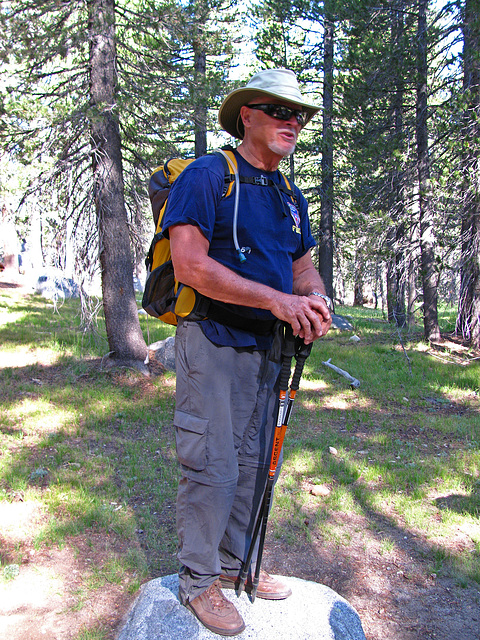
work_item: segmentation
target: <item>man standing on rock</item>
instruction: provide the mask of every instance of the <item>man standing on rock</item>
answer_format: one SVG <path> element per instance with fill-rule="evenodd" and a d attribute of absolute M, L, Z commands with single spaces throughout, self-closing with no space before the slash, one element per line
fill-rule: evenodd
<path fill-rule="evenodd" d="M 244 559 L 266 482 L 276 417 L 278 358 L 273 357 L 274 335 L 278 320 L 288 324 L 308 344 L 326 334 L 331 325 L 330 302 L 321 279 L 312 262 L 310 251 L 315 244 L 309 225 L 306 201 L 297 187 L 290 189 L 278 168 L 281 159 L 293 153 L 299 133 L 320 108 L 304 101 L 293 72 L 283 69 L 260 71 L 245 86 L 228 94 L 219 111 L 220 126 L 241 141 L 235 152 L 240 180 L 238 217 L 234 216 L 234 197 L 222 198 L 225 174 L 222 158 L 211 154 L 198 159 L 183 171 L 172 186 L 162 228 L 169 236 L 176 279 L 211 299 L 224 303 L 226 321 L 208 318 L 199 321 L 179 320 L 176 337 L 176 405 L 175 418 L 177 449 L 182 475 L 177 496 L 177 521 L 180 561 L 179 598 L 209 630 L 222 635 L 237 635 L 246 627 L 235 606 L 223 594 L 221 588 L 234 588 Z M 262 570 L 256 596 L 267 599 L 282 599 L 290 596 L 290 589 Z M 239 325 L 229 319 L 239 316 L 245 321 Z M 251 588 L 250 576 L 245 587 Z"/>

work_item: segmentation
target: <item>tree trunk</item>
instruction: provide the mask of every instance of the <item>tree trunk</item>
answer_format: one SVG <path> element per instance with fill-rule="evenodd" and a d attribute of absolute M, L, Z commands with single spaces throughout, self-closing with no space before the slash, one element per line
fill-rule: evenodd
<path fill-rule="evenodd" d="M 355 259 L 354 291 L 354 299 L 353 306 L 361 306 L 365 303 L 364 288 L 364 268 L 365 266 L 363 253 L 363 249 L 357 248 Z"/>
<path fill-rule="evenodd" d="M 395 232 L 394 228 L 390 228 L 387 233 L 386 244 L 389 256 L 387 260 L 386 281 L 387 305 L 387 317 L 389 322 L 393 323 L 395 319 L 394 312 L 396 297 L 396 272 L 395 267 L 394 244 L 394 238 Z"/>
<path fill-rule="evenodd" d="M 398 327 L 403 327 L 406 323 L 405 292 L 406 288 L 406 276 L 405 272 L 403 251 L 401 249 L 401 245 L 404 239 L 404 225 L 399 225 L 395 228 L 391 228 L 387 236 L 387 245 L 389 246 L 391 255 L 387 265 L 387 316 L 389 322 L 395 322 Z"/>
<path fill-rule="evenodd" d="M 416 286 L 416 280 L 417 270 L 415 264 L 415 259 L 411 256 L 408 262 L 408 273 L 407 296 L 408 300 L 407 305 L 407 319 L 409 327 L 415 325 L 415 304 L 417 295 Z"/>
<path fill-rule="evenodd" d="M 334 299 L 333 282 L 333 130 L 332 126 L 333 106 L 333 73 L 334 51 L 334 22 L 328 10 L 327 3 L 325 3 L 324 44 L 324 71 L 322 151 L 321 168 L 322 175 L 321 192 L 321 209 L 319 255 L 319 271 L 324 283 L 327 294 L 330 298 Z"/>
<path fill-rule="evenodd" d="M 392 23 L 392 38 L 393 62 L 392 66 L 393 82 L 395 89 L 392 93 L 392 103 L 391 108 L 394 125 L 394 139 L 395 149 L 400 152 L 394 155 L 390 178 L 391 186 L 389 208 L 392 221 L 392 227 L 387 236 L 387 241 L 390 251 L 390 258 L 387 269 L 387 306 L 388 320 L 402 327 L 406 325 L 405 292 L 406 276 L 405 271 L 404 246 L 405 226 L 403 221 L 405 213 L 404 194 L 404 181 L 402 167 L 398 165 L 403 154 L 404 147 L 403 114 L 404 91 L 401 65 L 398 64 L 402 45 L 404 28 L 403 19 L 403 7 L 395 6 L 393 10 Z"/>
<path fill-rule="evenodd" d="M 195 158 L 201 157 L 207 153 L 207 109 L 205 92 L 206 76 L 206 54 L 205 50 L 195 50 L 194 59 L 195 93 L 197 93 L 197 97 L 194 116 L 195 144 Z M 200 101 L 198 104 L 198 97 L 200 97 Z"/>
<path fill-rule="evenodd" d="M 114 0 L 89 0 L 89 4 L 91 132 L 93 144 L 93 160 L 94 190 L 99 238 L 99 255 L 101 264 L 103 303 L 108 343 L 112 357 L 118 362 L 128 363 L 141 369 L 147 353 L 146 345 L 140 327 L 133 285 L 133 267 L 124 196 L 122 157 L 119 125 L 114 113 L 116 106 L 116 57 Z"/>
<path fill-rule="evenodd" d="M 419 189 L 420 238 L 421 258 L 421 268 L 424 308 L 424 331 L 425 339 L 429 341 L 438 341 L 440 337 L 437 304 L 438 295 L 437 284 L 437 274 L 435 266 L 435 252 L 434 219 L 431 198 L 430 171 L 428 145 L 427 81 L 427 22 L 426 15 L 428 0 L 418 0 L 417 59 L 417 94 L 416 117 L 417 165 Z"/>
<path fill-rule="evenodd" d="M 457 323 L 457 330 L 473 346 L 480 347 L 480 149 L 479 145 L 480 131 L 480 21 L 478 0 L 466 0 L 464 23 L 464 80 L 463 84 L 467 103 L 464 115 L 463 138 L 465 143 L 462 160 L 464 182 L 462 191 L 464 195 L 462 218 L 462 243 L 461 282 Z"/>

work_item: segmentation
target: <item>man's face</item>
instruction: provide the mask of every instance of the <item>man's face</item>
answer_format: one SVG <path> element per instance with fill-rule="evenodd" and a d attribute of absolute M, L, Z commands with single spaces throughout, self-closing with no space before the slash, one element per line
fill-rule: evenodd
<path fill-rule="evenodd" d="M 243 106 L 241 112 L 245 129 L 245 137 L 248 137 L 250 142 L 263 149 L 266 148 L 274 154 L 282 158 L 292 154 L 295 148 L 298 136 L 302 126 L 297 120 L 293 114 L 289 120 L 281 120 L 271 116 L 261 110 L 251 109 Z M 249 101 L 248 105 L 261 104 L 278 104 L 298 110 L 298 106 L 293 105 L 281 100 L 266 96 L 259 96 Z"/>

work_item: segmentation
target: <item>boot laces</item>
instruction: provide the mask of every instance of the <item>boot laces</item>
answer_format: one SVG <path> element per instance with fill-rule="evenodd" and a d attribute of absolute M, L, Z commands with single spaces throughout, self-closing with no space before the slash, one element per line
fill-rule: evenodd
<path fill-rule="evenodd" d="M 226 599 L 221 590 L 219 586 L 218 582 L 214 582 L 206 591 L 206 595 L 208 595 L 208 598 L 211 603 L 213 609 L 220 610 L 229 607 L 231 603 Z"/>

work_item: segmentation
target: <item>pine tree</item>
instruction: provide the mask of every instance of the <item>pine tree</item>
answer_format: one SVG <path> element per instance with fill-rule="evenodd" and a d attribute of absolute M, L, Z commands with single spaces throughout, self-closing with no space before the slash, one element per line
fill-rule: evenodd
<path fill-rule="evenodd" d="M 132 282 L 133 271 L 144 252 L 146 221 L 146 179 L 150 171 L 165 157 L 193 148 L 195 134 L 205 148 L 206 112 L 219 94 L 220 82 L 224 77 L 224 65 L 215 65 L 222 44 L 216 28 L 204 13 L 205 5 L 197 2 L 187 7 L 169 2 L 96 0 L 46 3 L 39 0 L 2 3 L 0 16 L 4 35 L 2 42 L 3 58 L 15 64 L 15 75 L 7 78 L 10 92 L 3 104 L 2 144 L 23 161 L 43 159 L 31 192 L 49 191 L 76 226 L 77 272 L 95 271 L 99 257 L 101 265 L 103 302 L 110 350 L 114 358 L 135 360 L 140 367 L 147 352 L 141 333 Z M 227 46 L 222 49 L 222 63 L 228 63 Z M 67 220 L 64 214 L 62 233 L 66 234 Z M 208 6 L 209 17 L 218 3 Z"/>
<path fill-rule="evenodd" d="M 319 272 L 323 280 L 329 298 L 334 299 L 333 276 L 334 242 L 334 144 L 333 135 L 334 65 L 335 20 L 333 11 L 332 2 L 325 1 L 323 59 L 323 103 L 322 136 L 321 183 L 320 237 L 318 250 L 319 260 Z"/>
<path fill-rule="evenodd" d="M 403 325 L 405 321 L 405 230 L 407 219 L 406 206 L 409 180 L 408 131 L 412 126 L 412 87 L 408 80 L 412 74 L 410 43 L 412 28 L 408 1 L 401 1 L 394 3 L 359 3 L 345 28 L 346 34 L 341 63 L 341 74 L 337 83 L 339 95 L 338 99 L 343 132 L 339 140 L 344 149 L 345 178 L 343 182 L 346 193 L 344 217 L 346 232 L 353 242 L 362 243 L 364 248 L 362 269 L 376 290 L 383 277 L 383 270 L 376 265 L 386 265 L 387 311 L 389 320 Z"/>
<path fill-rule="evenodd" d="M 216 112 L 222 98 L 229 89 L 228 72 L 233 53 L 231 29 L 235 19 L 235 2 L 231 3 L 226 0 L 191 0 L 187 3 L 179 5 L 175 10 L 175 19 L 170 27 L 170 36 L 171 55 L 169 69 L 169 78 L 172 88 L 170 99 L 170 111 L 174 114 L 169 136 L 179 153 L 187 155 L 194 151 L 196 158 L 206 153 L 208 146 L 208 133 L 218 131 Z M 164 53 L 161 49 L 158 53 L 158 61 L 161 68 Z"/>
<path fill-rule="evenodd" d="M 1 18 L 6 40 L 2 41 L 3 55 L 16 65 L 16 76 L 10 84 L 10 96 L 4 112 L 4 145 L 14 152 L 18 144 L 27 147 L 31 160 L 38 163 L 38 177 L 31 189 L 48 189 L 76 219 L 76 233 L 81 265 L 86 268 L 99 256 L 102 269 L 103 303 L 110 351 L 114 359 L 128 362 L 142 368 L 147 349 L 140 328 L 133 287 L 133 267 L 124 194 L 122 156 L 118 109 L 118 68 L 115 6 L 113 0 L 90 0 L 86 2 L 12 2 L 2 8 Z M 48 164 L 39 162 L 42 157 L 48 157 Z M 37 105 L 36 113 L 29 108 L 32 104 Z"/>
<path fill-rule="evenodd" d="M 437 305 L 438 299 L 435 257 L 434 217 L 430 178 L 430 161 L 428 137 L 428 71 L 427 48 L 427 14 L 428 0 L 418 0 L 417 59 L 417 93 L 416 116 L 417 162 L 419 199 L 420 225 L 420 238 L 422 277 L 424 305 L 424 331 L 425 339 L 431 341 L 438 341 L 440 336 Z"/>
<path fill-rule="evenodd" d="M 463 89 L 465 96 L 465 108 L 462 120 L 462 179 L 463 203 L 461 221 L 461 279 L 457 325 L 457 330 L 475 347 L 480 347 L 480 189 L 479 185 L 480 165 L 480 3 L 476 0 L 466 0 L 464 8 L 463 35 L 464 39 L 463 58 Z"/>
<path fill-rule="evenodd" d="M 107 337 L 111 353 L 116 361 L 137 364 L 144 362 L 146 355 L 146 346 L 140 327 L 133 285 L 133 268 L 127 222 L 124 193 L 122 150 L 118 118 L 114 113 L 117 93 L 115 20 L 114 0 L 88 0 L 88 15 L 90 88 L 90 126 L 92 141 L 93 186 L 99 236 L 99 254 L 102 271 L 102 293 Z"/>

